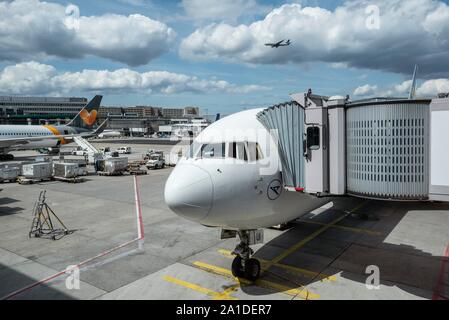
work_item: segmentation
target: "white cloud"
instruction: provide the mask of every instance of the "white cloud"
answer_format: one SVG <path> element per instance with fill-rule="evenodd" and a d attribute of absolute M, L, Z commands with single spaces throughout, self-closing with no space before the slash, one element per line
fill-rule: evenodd
<path fill-rule="evenodd" d="M 18 64 L 14 66 L 7 67 L 0 72 L 0 92 L 8 94 L 19 94 L 26 93 L 24 94 L 43 92 L 48 92 L 52 90 L 52 85 L 49 81 L 57 74 L 56 70 L 53 66 L 42 64 L 33 61 L 31 62 Z"/>
<path fill-rule="evenodd" d="M 198 21 L 236 21 L 241 16 L 248 13 L 255 14 L 266 12 L 266 7 L 257 4 L 256 0 L 182 0 L 182 5 L 184 8 L 188 17 Z"/>
<path fill-rule="evenodd" d="M 412 80 L 407 80 L 401 83 L 393 85 L 387 88 L 380 88 L 376 85 L 371 85 L 367 84 L 359 87 L 354 90 L 353 95 L 357 97 L 372 97 L 376 96 L 389 97 L 407 97 L 410 91 Z M 449 79 L 440 78 L 442 79 L 433 79 L 424 81 L 423 83 L 417 86 L 416 93 L 417 97 L 435 97 L 439 93 L 449 93 Z"/>
<path fill-rule="evenodd" d="M 126 16 L 114 14 L 107 14 L 100 16 L 83 16 L 82 11 L 79 19 L 72 15 L 80 28 L 71 28 L 74 24 L 67 23 L 66 8 L 56 3 L 42 2 L 35 0 L 16 0 L 11 2 L 7 1 L 0 2 L 0 60 L 15 61 L 21 61 L 51 56 L 67 58 L 81 58 L 87 55 L 93 55 L 128 64 L 133 66 L 146 64 L 153 59 L 168 51 L 176 36 L 174 30 L 162 23 L 138 14 Z"/>
<path fill-rule="evenodd" d="M 399 95 L 408 94 L 410 91 L 412 83 L 412 80 L 407 80 L 399 84 L 394 85 L 393 88 L 388 91 L 388 93 L 393 94 Z"/>
<path fill-rule="evenodd" d="M 378 88 L 376 85 L 372 85 L 366 84 L 355 89 L 353 93 L 356 96 L 366 96 L 375 94 L 378 90 Z"/>
<path fill-rule="evenodd" d="M 214 59 L 255 64 L 285 63 L 292 62 L 300 63 L 318 61 L 325 62 L 339 66 L 346 64 L 350 67 L 366 68 L 404 73 L 411 72 L 415 63 L 420 65 L 421 74 L 432 75 L 449 71 L 449 43 L 447 36 L 449 32 L 449 6 L 439 0 L 379 0 L 374 3 L 380 8 L 380 29 L 367 29 L 368 15 L 365 10 L 370 3 L 365 0 L 352 0 L 344 3 L 332 11 L 317 7 L 304 7 L 299 4 L 286 4 L 273 10 L 263 19 L 247 25 L 243 24 L 234 26 L 224 23 L 213 24 L 199 28 L 182 41 L 179 53 L 184 58 L 198 60 Z M 273 49 L 263 44 L 289 38 L 292 42 L 292 46 Z"/>
<path fill-rule="evenodd" d="M 214 80 L 200 79 L 196 77 L 164 71 L 152 71 L 140 73 L 126 68 L 118 69 L 113 71 L 105 70 L 83 70 L 79 72 L 68 72 L 60 73 L 52 66 L 32 61 L 5 67 L 0 73 L 0 93 L 7 94 L 70 94 L 74 91 L 89 92 L 89 91 L 116 94 L 124 92 L 135 92 L 144 94 L 157 93 L 172 94 L 186 92 L 196 92 L 201 93 L 220 92 L 232 94 L 247 93 L 258 91 L 269 90 L 269 88 L 256 85 L 245 85 L 239 86 L 223 80 Z"/>
<path fill-rule="evenodd" d="M 423 83 L 417 90 L 417 94 L 421 96 L 434 96 L 439 93 L 449 93 L 449 79 L 435 79 L 431 80 L 428 80 Z"/>

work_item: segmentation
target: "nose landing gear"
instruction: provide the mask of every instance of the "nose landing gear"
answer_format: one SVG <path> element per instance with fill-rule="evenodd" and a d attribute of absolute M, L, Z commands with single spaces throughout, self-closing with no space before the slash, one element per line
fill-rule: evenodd
<path fill-rule="evenodd" d="M 256 259 L 250 256 L 255 252 L 250 248 L 250 244 L 254 244 L 263 241 L 263 233 L 261 233 L 256 230 L 245 230 L 241 231 L 238 231 L 240 242 L 236 247 L 233 252 L 236 256 L 232 263 L 232 274 L 236 277 L 243 278 L 248 280 L 253 281 L 257 280 L 260 276 L 261 268 L 260 262 Z"/>

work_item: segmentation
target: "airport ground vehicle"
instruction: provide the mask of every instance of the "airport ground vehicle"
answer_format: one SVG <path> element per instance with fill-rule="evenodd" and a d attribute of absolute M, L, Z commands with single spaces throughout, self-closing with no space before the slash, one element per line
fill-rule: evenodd
<path fill-rule="evenodd" d="M 120 154 L 131 154 L 131 147 L 127 146 L 123 146 L 119 148 L 116 151 Z"/>
<path fill-rule="evenodd" d="M 154 153 L 149 155 L 149 158 L 146 164 L 146 167 L 149 169 L 156 169 L 163 168 L 165 167 L 165 163 L 164 154 L 160 152 L 156 152 Z"/>

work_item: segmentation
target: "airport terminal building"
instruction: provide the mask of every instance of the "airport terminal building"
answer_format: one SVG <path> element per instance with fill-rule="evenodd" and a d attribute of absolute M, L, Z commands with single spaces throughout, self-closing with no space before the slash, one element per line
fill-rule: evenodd
<path fill-rule="evenodd" d="M 82 108 L 88 103 L 88 99 L 83 97 L 40 97 L 0 96 L 0 124 L 65 124 L 75 117 Z M 108 116 L 110 120 L 108 127 L 112 129 L 128 130 L 147 133 L 157 131 L 160 125 L 170 124 L 172 119 L 191 119 L 200 117 L 199 108 L 190 106 L 181 108 L 167 108 L 148 106 L 118 107 L 102 106 L 99 113 L 98 121 L 102 123 Z"/>
<path fill-rule="evenodd" d="M 65 123 L 74 117 L 88 101 L 86 98 L 72 97 L 30 97 L 8 96 L 0 96 L 0 124 L 35 124 L 52 122 L 50 123 Z"/>

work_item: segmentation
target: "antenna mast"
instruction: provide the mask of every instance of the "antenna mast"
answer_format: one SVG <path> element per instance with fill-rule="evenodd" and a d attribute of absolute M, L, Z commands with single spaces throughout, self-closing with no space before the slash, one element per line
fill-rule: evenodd
<path fill-rule="evenodd" d="M 413 76 L 412 82 L 410 90 L 409 97 L 410 100 L 415 98 L 416 94 L 416 78 L 418 70 L 418 66 L 416 63 L 415 66 Z"/>

